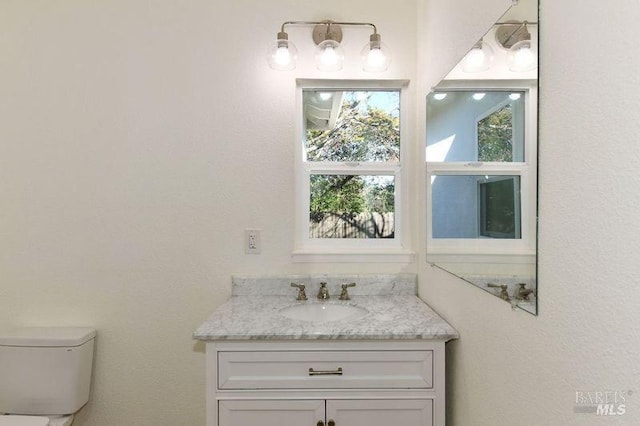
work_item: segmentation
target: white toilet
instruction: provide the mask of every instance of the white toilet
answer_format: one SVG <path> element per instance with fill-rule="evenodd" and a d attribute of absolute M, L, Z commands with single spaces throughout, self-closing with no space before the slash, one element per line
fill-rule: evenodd
<path fill-rule="evenodd" d="M 93 328 L 69 327 L 28 327 L 0 333 L 0 426 L 68 426 L 72 424 L 74 414 L 88 402 L 90 389 L 94 343 L 96 332 Z"/>

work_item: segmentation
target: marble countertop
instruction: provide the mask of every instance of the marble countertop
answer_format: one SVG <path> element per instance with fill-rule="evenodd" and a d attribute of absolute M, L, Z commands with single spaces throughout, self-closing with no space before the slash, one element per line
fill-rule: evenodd
<path fill-rule="evenodd" d="M 368 312 L 363 316 L 353 319 L 341 321 L 315 322 L 289 319 L 278 313 L 281 309 L 297 304 L 323 303 L 312 296 L 308 301 L 295 301 L 295 294 L 275 295 L 236 294 L 216 310 L 193 334 L 194 338 L 203 341 L 230 340 L 253 340 L 332 339 L 336 340 L 349 339 L 359 340 L 366 339 L 400 339 L 449 340 L 458 338 L 458 332 L 419 298 L 412 294 L 352 295 L 351 301 L 340 301 L 335 297 L 324 303 L 353 305 L 365 308 Z"/>

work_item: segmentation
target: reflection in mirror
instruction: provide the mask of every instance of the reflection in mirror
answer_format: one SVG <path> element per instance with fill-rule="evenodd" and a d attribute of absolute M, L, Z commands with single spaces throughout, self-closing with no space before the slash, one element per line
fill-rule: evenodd
<path fill-rule="evenodd" d="M 521 239 L 520 176 L 488 175 L 433 175 L 431 184 L 432 190 L 431 202 L 433 206 L 432 219 L 432 237 L 435 239 L 462 238 L 460 239 L 473 238 Z"/>
<path fill-rule="evenodd" d="M 427 97 L 426 150 L 427 172 L 427 261 L 532 314 L 537 314 L 536 244 L 537 226 L 537 113 L 538 107 L 537 30 L 538 0 L 519 0 L 472 48 Z"/>
<path fill-rule="evenodd" d="M 525 141 L 525 101 L 526 93 L 522 90 L 488 90 L 437 92 L 427 98 L 427 120 L 429 124 L 426 156 L 428 162 L 453 162 L 457 161 L 478 162 L 523 162 Z"/>

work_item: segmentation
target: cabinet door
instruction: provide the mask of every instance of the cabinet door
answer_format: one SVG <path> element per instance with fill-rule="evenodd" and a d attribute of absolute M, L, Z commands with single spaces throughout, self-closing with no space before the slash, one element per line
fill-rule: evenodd
<path fill-rule="evenodd" d="M 325 401 L 320 400 L 222 400 L 218 404 L 219 426 L 299 426 L 303 425 L 316 426 L 319 421 L 325 421 Z"/>
<path fill-rule="evenodd" d="M 429 399 L 421 400 L 327 400 L 327 425 L 333 426 L 332 420 L 336 426 L 358 426 L 362 425 L 373 426 L 387 426 L 391 425 L 414 426 L 433 426 L 433 401 Z"/>

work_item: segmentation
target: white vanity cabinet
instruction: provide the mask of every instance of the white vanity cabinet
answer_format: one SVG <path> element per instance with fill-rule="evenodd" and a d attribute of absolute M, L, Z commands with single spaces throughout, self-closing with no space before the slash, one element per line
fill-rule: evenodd
<path fill-rule="evenodd" d="M 445 426 L 445 371 L 444 341 L 432 340 L 310 340 L 273 340 L 211 341 L 206 343 L 207 397 L 207 426 L 383 426 L 393 425 L 412 426 Z"/>

